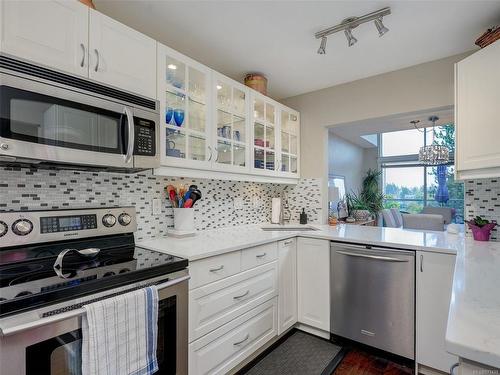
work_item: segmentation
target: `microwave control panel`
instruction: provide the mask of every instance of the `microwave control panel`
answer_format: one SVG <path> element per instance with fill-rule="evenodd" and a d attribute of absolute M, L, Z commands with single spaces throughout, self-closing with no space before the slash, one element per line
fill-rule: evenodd
<path fill-rule="evenodd" d="M 134 155 L 147 156 L 155 156 L 156 154 L 155 122 L 150 120 L 143 119 L 135 118 L 135 136 Z"/>

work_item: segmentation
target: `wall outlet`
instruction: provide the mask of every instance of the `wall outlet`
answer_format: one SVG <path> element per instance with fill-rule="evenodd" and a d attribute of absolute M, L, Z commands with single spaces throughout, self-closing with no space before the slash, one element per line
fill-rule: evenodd
<path fill-rule="evenodd" d="M 159 198 L 153 198 L 152 203 L 152 214 L 155 215 L 160 215 L 161 213 L 161 199 Z"/>
<path fill-rule="evenodd" d="M 243 198 L 239 197 L 235 197 L 233 201 L 234 209 L 239 210 L 243 209 L 244 205 Z"/>

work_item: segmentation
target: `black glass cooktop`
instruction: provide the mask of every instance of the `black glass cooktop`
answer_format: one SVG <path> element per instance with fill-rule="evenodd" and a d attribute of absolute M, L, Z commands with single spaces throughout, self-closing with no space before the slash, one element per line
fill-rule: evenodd
<path fill-rule="evenodd" d="M 188 264 L 187 260 L 166 254 L 135 247 L 133 233 L 97 238 L 50 243 L 41 245 L 6 248 L 0 251 L 0 316 L 7 315 L 71 299 L 167 274 L 186 268 Z M 67 249 L 80 249 L 97 248 L 101 250 L 94 258 L 86 258 L 75 252 L 67 253 L 64 257 L 61 270 L 65 278 L 58 277 L 53 267 L 59 253 Z"/>

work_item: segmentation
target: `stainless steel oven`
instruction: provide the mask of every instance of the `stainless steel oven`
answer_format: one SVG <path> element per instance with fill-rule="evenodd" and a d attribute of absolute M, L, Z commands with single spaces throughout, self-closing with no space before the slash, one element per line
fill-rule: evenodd
<path fill-rule="evenodd" d="M 81 317 L 84 312 L 83 308 L 59 312 L 62 309 L 68 309 L 68 304 L 63 303 L 4 318 L 1 325 L 0 350 L 1 373 L 7 375 L 81 375 Z M 157 284 L 159 298 L 157 358 L 159 366 L 158 374 L 164 375 L 187 374 L 188 355 L 187 350 L 188 281 L 189 277 L 186 269 L 169 275 L 163 276 L 82 298 L 82 301 L 103 298 L 107 295 L 135 289 L 142 285 Z"/>
<path fill-rule="evenodd" d="M 118 169 L 131 171 L 159 167 L 159 128 L 160 124 L 159 105 L 157 101 L 96 83 L 92 81 L 68 75 L 5 56 L 0 56 L 0 163 L 22 163 L 65 166 L 72 165 L 110 169 Z"/>

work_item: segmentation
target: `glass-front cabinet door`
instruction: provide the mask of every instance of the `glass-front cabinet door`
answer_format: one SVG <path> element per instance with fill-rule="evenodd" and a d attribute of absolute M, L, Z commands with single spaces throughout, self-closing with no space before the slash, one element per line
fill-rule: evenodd
<path fill-rule="evenodd" d="M 210 110 L 210 69 L 183 55 L 165 46 L 158 44 L 158 98 L 160 102 L 162 125 L 161 139 L 162 165 L 197 168 L 208 168 L 210 164 L 209 146 L 211 141 L 209 116 Z"/>
<path fill-rule="evenodd" d="M 252 122 L 253 140 L 252 145 L 253 149 L 252 156 L 252 172 L 260 174 L 270 174 L 275 175 L 279 169 L 277 141 L 278 127 L 277 103 L 268 98 L 255 92 L 252 99 L 252 111 L 253 109 Z"/>
<path fill-rule="evenodd" d="M 249 111 L 248 88 L 241 84 L 219 74 L 214 72 L 212 82 L 215 101 L 214 112 L 214 124 L 213 139 L 216 140 L 209 148 L 209 153 L 213 153 L 212 158 L 214 168 L 218 170 L 227 170 L 239 172 L 248 172 L 249 164 Z"/>
<path fill-rule="evenodd" d="M 300 124 L 299 113 L 283 106 L 280 111 L 280 169 L 280 174 L 292 177 L 297 177 L 299 172 L 299 148 Z"/>

